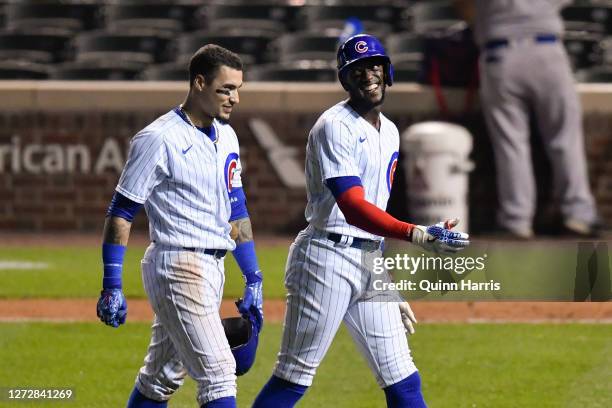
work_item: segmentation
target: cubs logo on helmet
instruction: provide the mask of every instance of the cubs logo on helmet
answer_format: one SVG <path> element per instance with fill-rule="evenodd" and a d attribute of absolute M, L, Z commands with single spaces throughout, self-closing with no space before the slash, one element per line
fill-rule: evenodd
<path fill-rule="evenodd" d="M 393 185 L 394 177 L 397 166 L 398 160 L 399 152 L 394 152 L 391 157 L 387 170 L 386 176 L 388 191 L 390 192 Z"/>
<path fill-rule="evenodd" d="M 339 48 L 337 54 L 337 61 L 338 75 L 341 82 L 350 65 L 362 59 L 377 57 L 383 59 L 385 63 L 385 83 L 390 87 L 393 82 L 393 67 L 384 47 L 380 41 L 374 36 L 366 34 L 357 34 L 347 39 Z"/>
<path fill-rule="evenodd" d="M 359 53 L 364 53 L 368 51 L 368 47 L 366 42 L 364 41 L 358 41 L 355 45 L 355 50 Z"/>
<path fill-rule="evenodd" d="M 230 153 L 227 158 L 225 163 L 224 170 L 225 181 L 226 187 L 228 192 L 231 192 L 233 188 L 241 187 L 240 185 L 236 185 L 234 181 L 236 172 L 238 165 L 238 159 L 239 157 L 237 153 Z"/>

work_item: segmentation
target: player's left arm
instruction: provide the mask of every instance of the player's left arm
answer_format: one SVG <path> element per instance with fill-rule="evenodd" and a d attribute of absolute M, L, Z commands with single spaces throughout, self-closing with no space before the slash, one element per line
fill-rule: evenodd
<path fill-rule="evenodd" d="M 263 324 L 263 276 L 258 264 L 253 236 L 251 221 L 246 210 L 246 205 L 243 204 L 246 217 L 230 220 L 231 231 L 230 236 L 236 243 L 236 247 L 232 253 L 241 270 L 245 283 L 245 290 L 242 298 L 238 303 L 238 309 L 243 316 L 247 318 L 252 315 L 255 319 L 260 331 Z"/>
<path fill-rule="evenodd" d="M 409 241 L 431 252 L 456 253 L 469 245 L 469 234 L 457 231 L 451 229 L 459 223 L 458 219 L 449 220 L 430 226 L 415 225 L 398 220 L 365 199 L 365 192 L 359 177 L 341 177 L 326 180 L 326 184 L 336 199 L 338 206 L 344 215 L 348 223 L 373 234 Z"/>
<path fill-rule="evenodd" d="M 257 259 L 251 222 L 246 204 L 246 197 L 241 180 L 242 167 L 238 153 L 236 156 L 236 164 L 233 170 L 227 174 L 228 192 L 231 208 L 229 223 L 231 227 L 230 236 L 236 243 L 233 255 L 242 272 L 245 283 L 245 288 L 243 296 L 237 303 L 240 313 L 246 318 L 253 317 L 260 331 L 263 324 L 263 277 Z"/>

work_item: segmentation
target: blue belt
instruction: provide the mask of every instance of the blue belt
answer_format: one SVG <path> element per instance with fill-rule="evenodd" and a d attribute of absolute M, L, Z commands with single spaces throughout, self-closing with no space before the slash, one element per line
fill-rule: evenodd
<path fill-rule="evenodd" d="M 187 251 L 196 252 L 202 251 L 204 254 L 213 256 L 216 258 L 222 258 L 226 255 L 227 251 L 228 250 L 214 249 L 205 249 L 203 250 L 198 248 L 192 247 L 183 247 L 182 249 Z"/>
<path fill-rule="evenodd" d="M 511 40 L 503 38 L 496 38 L 498 39 L 493 39 L 485 43 L 485 49 L 490 50 L 503 47 L 510 46 Z M 553 43 L 559 40 L 558 36 L 554 34 L 540 34 L 533 37 L 533 38 L 536 43 Z"/>
<path fill-rule="evenodd" d="M 359 249 L 367 249 L 371 250 L 381 248 L 381 241 L 361 238 L 356 237 L 352 237 L 352 242 L 350 246 L 351 247 Z M 328 239 L 335 243 L 341 243 L 343 240 L 343 235 L 335 233 L 329 233 L 327 236 Z"/>

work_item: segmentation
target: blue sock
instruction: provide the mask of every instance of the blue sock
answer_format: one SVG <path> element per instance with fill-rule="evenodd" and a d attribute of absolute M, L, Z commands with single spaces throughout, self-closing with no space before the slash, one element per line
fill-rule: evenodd
<path fill-rule="evenodd" d="M 223 397 L 209 402 L 201 406 L 203 407 L 200 408 L 236 408 L 236 401 L 235 397 L 231 396 L 227 397 Z"/>
<path fill-rule="evenodd" d="M 162 402 L 153 400 L 146 397 L 142 394 L 139 391 L 135 386 L 132 392 L 128 401 L 127 408 L 167 408 L 167 401 Z"/>
<path fill-rule="evenodd" d="M 427 408 L 421 392 L 421 380 L 417 371 L 399 382 L 388 387 L 384 388 L 388 408 Z"/>
<path fill-rule="evenodd" d="M 292 408 L 304 394 L 308 387 L 293 383 L 287 381 L 273 375 L 260 392 L 255 400 L 252 408 Z"/>

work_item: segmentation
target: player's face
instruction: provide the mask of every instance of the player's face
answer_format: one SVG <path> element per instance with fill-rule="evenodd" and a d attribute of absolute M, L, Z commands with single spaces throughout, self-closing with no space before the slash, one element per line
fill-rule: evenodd
<path fill-rule="evenodd" d="M 369 58 L 357 62 L 351 65 L 346 76 L 346 81 L 351 99 L 357 102 L 373 107 L 380 105 L 384 99 L 386 87 L 384 77 L 384 61 L 377 58 Z"/>
<path fill-rule="evenodd" d="M 234 105 L 239 104 L 239 96 L 238 91 L 243 83 L 243 72 L 226 66 L 221 66 L 217 71 L 216 75 L 212 82 L 203 87 L 199 97 L 202 108 L 209 116 L 226 121 L 230 118 Z"/>

